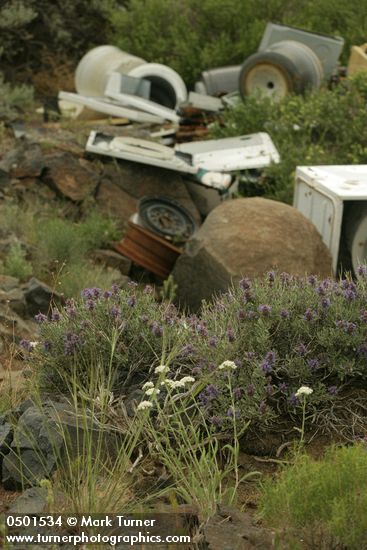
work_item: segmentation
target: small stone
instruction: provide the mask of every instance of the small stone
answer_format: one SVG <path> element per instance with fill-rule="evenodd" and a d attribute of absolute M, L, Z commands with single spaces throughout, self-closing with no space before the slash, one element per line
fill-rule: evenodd
<path fill-rule="evenodd" d="M 44 283 L 33 277 L 30 280 L 24 288 L 24 294 L 29 315 L 34 316 L 40 312 L 46 315 L 49 311 L 51 302 L 60 302 L 62 298 L 60 294 L 56 292 L 50 287 Z"/>
<path fill-rule="evenodd" d="M 131 261 L 125 257 L 118 253 L 111 250 L 106 249 L 101 249 L 93 252 L 92 258 L 96 263 L 100 263 L 112 268 L 119 270 L 122 275 L 128 275 L 131 267 Z"/>
<path fill-rule="evenodd" d="M 92 164 L 85 160 L 77 157 L 67 152 L 45 156 L 46 169 L 42 177 L 43 181 L 45 182 L 64 196 L 74 201 L 81 201 L 93 194 L 97 186 L 99 180 L 99 176 Z"/>

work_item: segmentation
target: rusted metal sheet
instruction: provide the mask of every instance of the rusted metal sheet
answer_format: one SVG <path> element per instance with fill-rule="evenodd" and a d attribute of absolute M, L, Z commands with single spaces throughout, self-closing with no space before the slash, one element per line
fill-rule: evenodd
<path fill-rule="evenodd" d="M 128 225 L 128 230 L 124 239 L 119 243 L 114 246 L 115 250 L 125 256 L 138 265 L 153 273 L 163 280 L 167 278 L 171 272 L 176 261 L 181 253 L 181 250 L 164 239 L 159 237 L 150 231 L 130 221 Z"/>

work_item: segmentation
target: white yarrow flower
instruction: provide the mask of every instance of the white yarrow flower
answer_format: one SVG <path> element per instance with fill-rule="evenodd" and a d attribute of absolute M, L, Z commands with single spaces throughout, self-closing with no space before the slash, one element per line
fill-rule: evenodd
<path fill-rule="evenodd" d="M 29 342 L 30 345 L 32 349 L 34 349 L 38 346 L 39 342 L 37 341 L 36 341 Z"/>
<path fill-rule="evenodd" d="M 143 390 L 145 390 L 149 388 L 153 388 L 154 387 L 154 383 L 150 381 L 146 382 L 142 387 Z"/>
<path fill-rule="evenodd" d="M 164 373 L 168 372 L 169 370 L 170 369 L 166 366 L 164 365 L 160 365 L 156 367 L 154 372 L 157 374 Z"/>
<path fill-rule="evenodd" d="M 154 394 L 159 394 L 161 390 L 153 388 L 148 388 L 145 392 L 146 395 L 150 396 Z"/>
<path fill-rule="evenodd" d="M 295 394 L 296 397 L 300 397 L 302 395 L 310 395 L 313 393 L 313 389 L 307 386 L 301 386 L 297 391 Z"/>
<path fill-rule="evenodd" d="M 236 364 L 233 361 L 227 360 L 220 365 L 219 365 L 218 369 L 221 370 L 228 370 L 226 369 L 236 370 L 237 368 Z"/>
<path fill-rule="evenodd" d="M 183 377 L 180 381 L 181 384 L 184 385 L 187 383 L 191 383 L 195 382 L 195 378 L 191 376 L 185 376 L 187 377 Z"/>
<path fill-rule="evenodd" d="M 145 410 L 153 407 L 153 404 L 149 401 L 143 401 L 141 402 L 140 402 L 137 408 L 138 412 L 140 410 Z"/>
<path fill-rule="evenodd" d="M 184 387 L 185 384 L 180 380 L 170 380 L 168 379 L 164 381 L 166 386 L 167 386 L 172 389 L 181 388 L 179 387 Z"/>

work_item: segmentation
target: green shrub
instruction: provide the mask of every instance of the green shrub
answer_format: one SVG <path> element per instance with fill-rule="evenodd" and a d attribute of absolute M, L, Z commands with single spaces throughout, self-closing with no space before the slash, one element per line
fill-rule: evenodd
<path fill-rule="evenodd" d="M 58 285 L 58 289 L 68 296 L 79 296 L 82 289 L 88 286 L 96 286 L 109 287 L 116 278 L 116 272 L 111 272 L 88 261 L 88 255 L 94 249 L 106 246 L 113 241 L 119 239 L 120 235 L 115 222 L 96 210 L 91 210 L 81 221 L 77 223 L 62 217 L 61 204 L 56 204 L 51 207 L 37 201 L 30 205 L 6 204 L 2 211 L 3 226 L 4 232 L 14 233 L 21 239 L 31 245 L 32 253 L 28 264 L 28 270 L 33 268 L 33 273 L 37 276 Z"/>
<path fill-rule="evenodd" d="M 225 126 L 212 129 L 215 137 L 234 136 L 263 131 L 268 132 L 280 154 L 281 160 L 279 164 L 274 164 L 264 170 L 265 176 L 256 188 L 256 194 L 291 203 L 293 198 L 294 177 L 296 166 L 331 164 L 362 164 L 367 162 L 367 111 L 365 107 L 367 98 L 367 74 L 362 73 L 346 80 L 331 90 L 325 88 L 300 96 L 291 95 L 275 105 L 270 99 L 250 97 L 236 107 L 227 110 L 224 116 Z M 254 194 L 244 183 L 241 190 L 245 196 Z"/>
<path fill-rule="evenodd" d="M 19 115 L 19 113 L 31 108 L 33 104 L 33 90 L 31 86 L 24 85 L 12 86 L 4 81 L 2 73 L 0 73 L 0 119 L 13 120 Z"/>
<path fill-rule="evenodd" d="M 27 280 L 31 275 L 33 271 L 32 265 L 26 258 L 26 254 L 24 250 L 19 243 L 12 245 L 6 257 L 3 268 L 3 272 L 8 275 L 15 277 L 23 281 Z"/>
<path fill-rule="evenodd" d="M 120 273 L 116 270 L 107 270 L 104 266 L 96 265 L 89 261 L 83 259 L 64 267 L 56 278 L 57 286 L 58 291 L 63 293 L 69 297 L 79 297 L 83 289 L 87 287 L 91 287 L 110 288 L 116 281 L 120 279 Z"/>
<path fill-rule="evenodd" d="M 117 240 L 118 236 L 116 225 L 111 219 L 104 216 L 96 211 L 92 211 L 86 218 L 78 223 L 56 217 L 41 219 L 37 222 L 37 246 L 39 253 L 39 259 L 48 265 L 56 261 L 60 263 L 64 262 L 69 263 L 80 262 L 91 250 L 105 246 L 113 240 Z"/>
<path fill-rule="evenodd" d="M 307 456 L 299 457 L 295 464 L 284 469 L 277 480 L 269 480 L 263 485 L 260 507 L 261 516 L 273 527 L 277 528 L 284 541 L 284 534 L 295 544 L 302 538 L 308 547 L 329 549 L 342 547 L 351 550 L 358 550 L 367 547 L 367 451 L 366 444 L 361 443 L 350 447 L 332 448 L 328 451 L 323 459 L 317 461 Z M 288 548 L 279 544 L 278 548 Z"/>
<path fill-rule="evenodd" d="M 106 33 L 110 26 L 107 16 L 109 7 L 117 5 L 111 0 L 79 0 L 75 1 L 67 0 L 61 4 L 44 0 L 15 0 L 11 2 L 3 2 L 0 8 L 0 27 L 1 31 L 0 50 L 4 72 L 13 76 L 12 69 L 17 65 L 26 65 L 30 70 L 38 68 L 43 48 L 47 45 L 48 51 L 56 55 L 60 51 L 77 60 L 93 44 L 106 42 Z"/>

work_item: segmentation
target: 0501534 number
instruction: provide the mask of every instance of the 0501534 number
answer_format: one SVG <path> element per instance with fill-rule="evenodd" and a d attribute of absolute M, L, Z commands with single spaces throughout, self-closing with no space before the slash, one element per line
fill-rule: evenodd
<path fill-rule="evenodd" d="M 62 520 L 61 516 L 55 516 L 55 517 L 51 515 L 47 516 L 37 516 L 21 515 L 17 516 L 13 515 L 6 515 L 6 525 L 9 527 L 26 527 L 33 526 L 42 527 L 46 526 L 50 527 L 62 525 Z"/>

